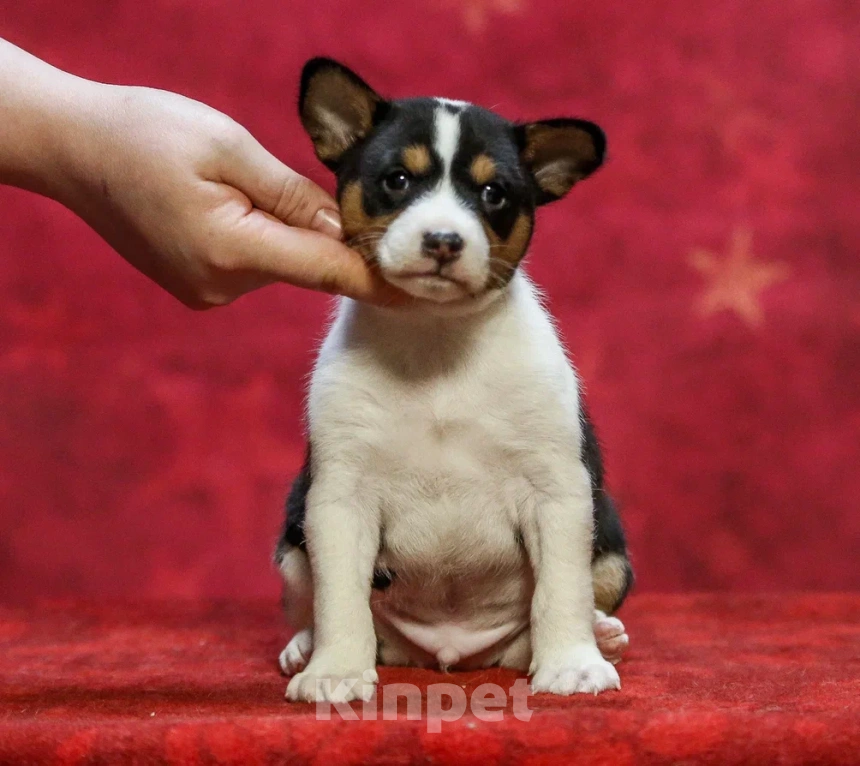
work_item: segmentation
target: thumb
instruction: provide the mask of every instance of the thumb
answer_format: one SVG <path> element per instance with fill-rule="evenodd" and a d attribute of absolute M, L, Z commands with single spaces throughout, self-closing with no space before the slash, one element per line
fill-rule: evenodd
<path fill-rule="evenodd" d="M 222 180 L 242 192 L 250 199 L 254 206 L 291 227 L 313 230 L 339 240 L 342 235 L 342 226 L 337 204 L 333 198 L 318 185 L 289 168 L 265 149 L 251 134 L 246 132 L 244 140 L 239 143 L 230 163 L 221 171 Z"/>

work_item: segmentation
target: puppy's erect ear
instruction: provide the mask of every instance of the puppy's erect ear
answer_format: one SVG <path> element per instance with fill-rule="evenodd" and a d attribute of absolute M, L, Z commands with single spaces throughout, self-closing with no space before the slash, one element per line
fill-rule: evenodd
<path fill-rule="evenodd" d="M 577 119 L 559 118 L 519 125 L 516 128 L 522 162 L 534 178 L 538 191 L 537 204 L 541 205 L 559 199 L 568 193 L 574 184 L 592 174 L 603 162 L 606 146 L 606 139 L 602 130 L 593 123 Z"/>
<path fill-rule="evenodd" d="M 312 139 L 317 157 L 331 169 L 336 169 L 345 152 L 358 142 L 365 138 L 381 115 L 385 104 L 384 100 L 357 75 L 336 61 L 325 58 L 314 58 L 304 66 L 301 78 L 299 108 L 302 124 Z"/>

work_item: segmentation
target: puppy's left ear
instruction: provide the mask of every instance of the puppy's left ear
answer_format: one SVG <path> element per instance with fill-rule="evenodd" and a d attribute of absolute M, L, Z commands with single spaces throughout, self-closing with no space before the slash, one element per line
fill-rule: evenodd
<path fill-rule="evenodd" d="M 520 149 L 521 160 L 534 179 L 538 190 L 537 205 L 545 204 L 561 198 L 568 193 L 575 183 L 589 176 L 603 163 L 606 147 L 606 139 L 602 129 L 593 123 L 577 119 L 559 118 L 519 125 L 515 128 Z"/>
<path fill-rule="evenodd" d="M 335 170 L 346 151 L 366 137 L 385 109 L 386 103 L 369 85 L 350 69 L 331 59 L 317 57 L 307 62 L 302 72 L 300 88 L 299 109 L 302 124 L 312 140 L 318 158 L 331 169 Z"/>

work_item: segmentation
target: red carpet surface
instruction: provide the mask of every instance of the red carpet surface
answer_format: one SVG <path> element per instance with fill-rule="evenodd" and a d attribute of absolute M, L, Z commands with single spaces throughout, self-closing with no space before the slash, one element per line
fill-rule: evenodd
<path fill-rule="evenodd" d="M 95 606 L 84 603 L 47 604 L 35 609 L 0 609 L 0 763 L 106 764 L 124 762 L 186 764 L 514 764 L 739 764 L 857 764 L 860 743 L 860 596 L 819 594 L 798 596 L 642 596 L 631 600 L 623 614 L 633 641 L 627 659 L 619 665 L 623 688 L 620 692 L 565 698 L 543 695 L 528 698 L 531 720 L 517 720 L 509 703 L 501 721 L 481 721 L 470 708 L 460 720 L 437 722 L 442 732 L 428 731 L 428 720 L 407 720 L 404 709 L 395 720 L 317 721 L 314 707 L 283 701 L 286 681 L 277 670 L 276 658 L 288 635 L 274 602 Z M 470 695 L 481 684 L 493 682 L 508 690 L 517 674 L 500 670 L 444 675 L 427 671 L 381 669 L 381 683 L 456 683 Z"/>
<path fill-rule="evenodd" d="M 860 523 L 860 153 L 856 148 L 860 93 L 860 4 L 843 0 L 649 0 L 588 3 L 565 0 L 361 0 L 149 0 L 6 0 L 0 12 L 0 35 L 67 69 L 92 78 L 171 89 L 206 102 L 238 119 L 287 164 L 331 187 L 296 117 L 297 80 L 304 60 L 321 53 L 343 59 L 387 95 L 435 94 L 478 101 L 514 119 L 577 114 L 602 124 L 609 138 L 608 164 L 566 200 L 541 211 L 528 267 L 547 295 L 585 382 L 591 409 L 606 448 L 610 483 L 623 504 L 641 591 L 858 590 Z M 329 308 L 327 298 L 276 285 L 209 314 L 190 313 L 128 267 L 79 221 L 55 205 L 19 191 L 0 188 L 0 593 L 5 601 L 48 597 L 145 598 L 277 597 L 278 584 L 269 564 L 287 485 L 303 456 L 302 387 Z"/>

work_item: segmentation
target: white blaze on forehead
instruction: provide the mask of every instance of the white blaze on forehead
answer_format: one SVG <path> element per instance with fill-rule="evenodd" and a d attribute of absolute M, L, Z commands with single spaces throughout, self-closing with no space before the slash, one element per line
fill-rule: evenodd
<path fill-rule="evenodd" d="M 490 246 L 479 217 L 458 194 L 451 178 L 452 165 L 460 142 L 460 113 L 447 107 L 458 103 L 438 99 L 434 115 L 433 149 L 443 167 L 442 177 L 434 187 L 410 203 L 390 225 L 377 246 L 377 262 L 386 278 L 414 295 L 442 303 L 460 298 L 466 294 L 477 295 L 484 291 L 488 282 Z M 463 246 L 458 259 L 441 267 L 435 258 L 423 250 L 424 235 L 430 232 L 456 233 L 463 239 Z"/>
<path fill-rule="evenodd" d="M 456 100 L 445 98 L 437 98 L 436 101 L 442 105 L 446 105 L 454 107 L 461 109 L 468 107 L 470 105 L 468 102 L 460 100 Z"/>
<path fill-rule="evenodd" d="M 443 176 L 447 179 L 450 175 L 451 166 L 458 147 L 460 134 L 460 115 L 452 113 L 443 107 L 436 108 L 434 119 L 434 147 L 443 164 L 444 171 Z"/>

